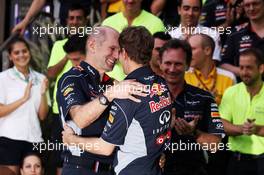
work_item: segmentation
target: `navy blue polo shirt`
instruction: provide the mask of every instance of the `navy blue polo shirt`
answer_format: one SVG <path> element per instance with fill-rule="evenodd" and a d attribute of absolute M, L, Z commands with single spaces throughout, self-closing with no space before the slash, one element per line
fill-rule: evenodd
<path fill-rule="evenodd" d="M 200 24 L 207 27 L 215 27 L 220 25 L 224 23 L 226 19 L 227 8 L 227 4 L 225 0 L 207 0 L 203 6 L 201 15 L 200 20 Z"/>
<path fill-rule="evenodd" d="M 241 52 L 249 48 L 255 47 L 258 48 L 264 53 L 264 38 L 259 37 L 253 30 L 251 27 L 251 25 L 248 25 L 248 26 L 244 28 L 237 32 L 235 32 L 228 37 L 226 42 L 222 50 L 221 55 L 222 59 L 222 63 L 228 63 L 235 66 L 239 66 L 239 56 Z"/>
<path fill-rule="evenodd" d="M 183 118 L 189 122 L 195 118 L 199 119 L 196 127 L 201 131 L 212 134 L 224 136 L 224 132 L 223 125 L 220 119 L 218 108 L 213 96 L 208 92 L 201 89 L 188 84 L 185 84 L 182 92 L 178 95 L 173 103 L 173 106 L 176 110 L 176 117 Z M 203 150 L 196 147 L 192 146 L 191 147 L 192 143 L 196 143 L 196 139 L 191 135 L 178 135 L 174 127 L 171 132 L 172 132 L 171 144 L 166 151 L 166 162 L 165 171 L 169 173 L 175 172 L 179 172 L 181 165 L 188 165 L 191 167 L 199 167 L 205 164 L 205 158 L 204 160 Z"/>
<path fill-rule="evenodd" d="M 58 83 L 57 98 L 59 109 L 60 114 L 61 118 L 67 122 L 73 129 L 78 135 L 86 137 L 99 137 L 101 135 L 107 120 L 109 110 L 107 108 L 104 112 L 98 119 L 88 126 L 82 129 L 78 128 L 76 124 L 72 121 L 69 112 L 70 108 L 75 105 L 83 105 L 91 101 L 96 98 L 99 94 L 103 93 L 106 87 L 113 84 L 113 80 L 105 74 L 102 81 L 100 81 L 100 76 L 98 71 L 93 67 L 86 62 L 80 62 L 80 66 L 72 68 L 61 77 Z M 112 163 L 112 157 L 102 156 L 93 154 L 86 152 L 78 153 L 71 151 L 73 155 L 78 156 L 85 159 L 89 159 L 96 160 L 107 163 Z M 91 146 L 90 144 L 86 146 Z"/>
<path fill-rule="evenodd" d="M 125 79 L 134 79 L 148 86 L 149 92 L 147 97 L 140 97 L 142 103 L 138 103 L 125 99 L 115 99 L 112 103 L 108 120 L 101 137 L 107 142 L 118 146 L 119 148 L 114 161 L 115 171 L 117 175 L 141 175 L 145 174 L 158 175 L 161 173 L 158 165 L 158 159 L 164 149 L 164 144 L 170 140 L 170 134 L 171 104 L 171 100 L 168 88 L 164 79 L 154 74 L 149 67 L 141 67 L 129 74 Z"/>

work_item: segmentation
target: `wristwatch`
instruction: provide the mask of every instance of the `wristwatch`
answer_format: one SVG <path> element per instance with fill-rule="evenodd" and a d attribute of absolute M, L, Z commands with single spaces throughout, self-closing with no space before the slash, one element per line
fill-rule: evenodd
<path fill-rule="evenodd" d="M 108 106 L 106 105 L 109 105 L 110 102 L 109 101 L 107 97 L 103 94 L 99 95 L 99 100 L 100 104 L 104 105 Z"/>

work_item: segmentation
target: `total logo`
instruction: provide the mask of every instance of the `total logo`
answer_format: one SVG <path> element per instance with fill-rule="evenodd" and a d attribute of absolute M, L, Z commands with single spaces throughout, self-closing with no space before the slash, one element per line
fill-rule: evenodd
<path fill-rule="evenodd" d="M 166 97 L 164 96 L 159 97 L 160 101 L 157 102 L 153 101 L 151 101 L 150 100 L 149 105 L 151 112 L 152 113 L 156 112 L 163 108 L 164 108 L 169 105 L 171 105 L 171 100 L 170 96 Z"/>
<path fill-rule="evenodd" d="M 159 145 L 163 144 L 166 139 L 170 139 L 171 137 L 171 131 L 168 131 L 166 134 L 162 135 L 159 136 L 156 140 L 156 144 Z"/>

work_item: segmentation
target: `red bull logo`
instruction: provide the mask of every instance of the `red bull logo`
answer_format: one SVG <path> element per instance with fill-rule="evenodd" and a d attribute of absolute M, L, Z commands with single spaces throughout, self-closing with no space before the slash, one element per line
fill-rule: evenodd
<path fill-rule="evenodd" d="M 160 99 L 160 101 L 159 102 L 151 101 L 150 100 L 149 105 L 151 112 L 152 113 L 156 112 L 162 109 L 171 104 L 171 100 L 170 96 L 166 97 L 165 96 L 161 96 Z"/>

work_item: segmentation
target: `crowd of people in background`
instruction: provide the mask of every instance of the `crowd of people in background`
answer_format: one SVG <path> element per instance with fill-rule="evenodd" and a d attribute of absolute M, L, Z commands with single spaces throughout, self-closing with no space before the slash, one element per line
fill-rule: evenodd
<path fill-rule="evenodd" d="M 61 1 L 60 14 L 60 24 L 76 30 L 83 27 L 93 27 L 92 31 L 84 36 L 69 34 L 63 40 L 54 41 L 46 71 L 41 73 L 34 70 L 34 63 L 29 46 L 23 35 L 29 24 L 45 4 L 46 0 L 34 0 L 24 19 L 14 27 L 12 32 L 20 35 L 11 41 L 7 49 L 10 60 L 10 68 L 0 73 L 0 174 L 7 175 L 52 174 L 61 175 L 114 175 L 146 175 L 209 175 L 213 174 L 230 175 L 240 174 L 264 175 L 264 88 L 263 84 L 264 64 L 264 0 L 113 0 L 87 1 L 83 0 L 69 1 Z M 48 140 L 55 145 L 65 143 L 69 148 L 51 150 L 51 154 L 39 153 L 38 146 L 47 142 L 42 136 L 41 121 L 51 119 L 49 124 L 50 132 Z M 92 5 L 99 9 L 103 20 L 100 26 L 88 26 L 87 15 Z M 54 171 L 49 170 L 48 162 L 43 162 L 43 158 L 50 161 Z M 180 145 L 185 145 L 185 149 L 180 149 Z M 83 145 L 94 145 L 88 148 Z M 200 145 L 194 148 L 189 145 Z"/>

